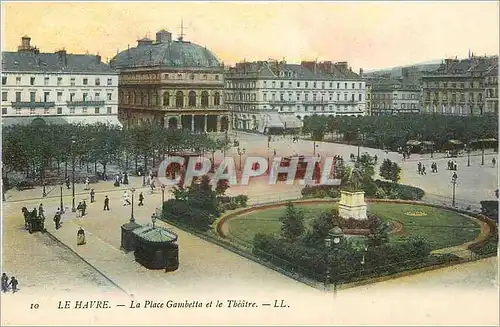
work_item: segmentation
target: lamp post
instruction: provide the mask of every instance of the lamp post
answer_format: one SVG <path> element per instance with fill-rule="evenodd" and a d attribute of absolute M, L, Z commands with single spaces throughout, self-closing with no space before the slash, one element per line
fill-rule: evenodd
<path fill-rule="evenodd" d="M 470 167 L 470 150 L 469 145 L 468 147 L 466 143 L 465 146 L 467 154 L 467 166 Z"/>
<path fill-rule="evenodd" d="M 458 177 L 455 171 L 452 176 L 452 178 L 451 182 L 453 186 L 452 187 L 452 207 L 455 207 L 455 190 Z"/>
<path fill-rule="evenodd" d="M 156 213 L 153 213 L 151 217 L 153 230 L 155 228 L 155 224 L 157 219 L 157 217 Z"/>
<path fill-rule="evenodd" d="M 165 203 L 164 198 L 165 185 L 163 185 L 162 183 L 161 187 L 162 197 L 162 208 L 163 206 L 164 201 Z"/>
<path fill-rule="evenodd" d="M 228 144 L 228 130 L 225 130 L 224 133 L 224 143 L 223 148 L 224 160 L 226 156 L 226 151 Z"/>
<path fill-rule="evenodd" d="M 481 144 L 482 158 L 481 165 L 484 165 L 484 142 L 481 142 Z"/>
<path fill-rule="evenodd" d="M 325 239 L 325 246 L 327 250 L 327 258 L 331 248 L 333 247 L 335 253 L 334 256 L 334 263 L 338 262 L 337 261 L 338 250 L 344 235 L 342 229 L 338 226 L 334 226 Z M 327 270 L 326 268 L 325 285 L 326 289 L 330 281 L 331 271 L 331 267 L 326 259 Z M 334 292 L 334 297 L 336 297 L 337 291 L 337 276 L 335 276 L 333 280 Z"/>
<path fill-rule="evenodd" d="M 74 147 L 76 142 L 75 137 L 72 137 L 71 145 L 72 165 L 72 212 L 76 212 L 75 201 L 75 160 Z"/>
<path fill-rule="evenodd" d="M 242 155 L 244 155 L 246 150 L 244 149 L 246 148 L 240 149 L 240 147 L 237 148 L 237 153 L 239 156 L 239 168 L 241 172 L 242 168 L 242 164 L 241 161 Z"/>
<path fill-rule="evenodd" d="M 60 213 L 62 214 L 64 213 L 63 196 L 63 184 L 65 183 L 61 183 L 60 186 Z"/>
<path fill-rule="evenodd" d="M 358 143 L 357 148 L 357 159 L 359 162 L 360 156 L 360 150 L 359 137 L 360 129 L 358 129 L 357 132 Z"/>
<path fill-rule="evenodd" d="M 134 197 L 135 189 L 133 188 L 130 189 L 132 195 L 131 204 L 131 213 L 130 222 L 135 222 L 134 211 Z"/>

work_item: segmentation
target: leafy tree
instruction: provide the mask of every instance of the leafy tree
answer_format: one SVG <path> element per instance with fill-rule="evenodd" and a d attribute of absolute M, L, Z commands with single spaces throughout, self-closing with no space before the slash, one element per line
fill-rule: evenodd
<path fill-rule="evenodd" d="M 223 196 L 225 193 L 230 187 L 228 180 L 224 179 L 219 179 L 221 180 L 218 180 L 215 191 L 217 196 Z"/>
<path fill-rule="evenodd" d="M 380 167 L 380 176 L 395 183 L 397 183 L 400 179 L 401 169 L 397 164 L 396 162 L 392 162 L 391 160 L 387 159 L 385 159 Z"/>
<path fill-rule="evenodd" d="M 296 241 L 305 231 L 304 220 L 304 214 L 301 210 L 297 208 L 289 201 L 286 206 L 285 213 L 279 219 L 282 224 L 281 229 L 283 237 L 289 242 L 292 243 Z"/>

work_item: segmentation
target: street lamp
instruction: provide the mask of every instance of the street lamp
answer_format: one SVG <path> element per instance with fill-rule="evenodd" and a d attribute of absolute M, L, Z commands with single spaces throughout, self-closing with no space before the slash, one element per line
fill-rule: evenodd
<path fill-rule="evenodd" d="M 74 135 L 72 138 L 71 145 L 72 165 L 72 212 L 76 212 L 75 199 L 75 159 L 74 148 L 76 141 Z"/>
<path fill-rule="evenodd" d="M 470 150 L 469 145 L 468 147 L 466 143 L 465 146 L 467 154 L 467 166 L 470 167 Z"/>
<path fill-rule="evenodd" d="M 60 186 L 60 213 L 62 214 L 64 213 L 63 196 L 63 184 L 65 183 L 61 183 Z"/>
<path fill-rule="evenodd" d="M 360 148 L 359 137 L 360 129 L 358 129 L 357 132 L 357 136 L 358 140 L 357 145 L 358 143 L 357 148 L 357 159 L 359 162 L 360 156 Z"/>
<path fill-rule="evenodd" d="M 327 249 L 327 256 L 332 246 L 335 252 L 334 258 L 336 263 L 338 249 L 344 235 L 342 229 L 338 226 L 334 226 L 325 239 L 325 246 Z M 331 267 L 326 259 L 327 270 L 326 268 L 325 284 L 325 288 L 327 287 L 330 279 L 331 271 Z M 337 281 L 336 275 L 333 280 L 334 290 L 334 297 L 337 293 Z"/>
<path fill-rule="evenodd" d="M 239 168 L 241 172 L 242 167 L 240 166 L 242 166 L 241 159 L 243 154 L 244 156 L 245 152 L 245 148 L 241 149 L 240 148 L 239 146 L 237 149 L 237 153 L 239 156 Z"/>
<path fill-rule="evenodd" d="M 455 207 L 455 189 L 458 177 L 456 172 L 454 172 L 452 176 L 452 178 L 451 182 L 453 186 L 452 189 L 452 207 Z"/>
<path fill-rule="evenodd" d="M 164 201 L 164 197 L 165 185 L 162 184 L 161 186 L 162 198 L 162 205 L 163 207 L 163 203 L 166 201 Z"/>
<path fill-rule="evenodd" d="M 151 217 L 152 223 L 153 228 L 155 228 L 155 224 L 157 219 L 157 217 L 156 213 L 153 213 Z"/>
<path fill-rule="evenodd" d="M 135 188 L 131 188 L 130 190 L 132 195 L 131 204 L 131 213 L 130 222 L 135 222 L 134 213 L 134 198 Z"/>

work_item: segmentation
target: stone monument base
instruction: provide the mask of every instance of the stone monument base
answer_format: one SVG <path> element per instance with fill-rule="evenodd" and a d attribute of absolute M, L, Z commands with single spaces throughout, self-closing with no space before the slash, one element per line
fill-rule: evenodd
<path fill-rule="evenodd" d="M 338 209 L 340 217 L 347 219 L 352 217 L 353 218 L 362 220 L 363 219 L 367 219 L 367 206 L 364 200 L 364 192 L 355 192 L 341 191 L 341 198 L 338 205 Z"/>

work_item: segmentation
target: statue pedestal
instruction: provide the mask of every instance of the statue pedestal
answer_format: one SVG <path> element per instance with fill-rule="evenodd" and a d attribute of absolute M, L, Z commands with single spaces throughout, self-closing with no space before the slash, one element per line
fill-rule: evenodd
<path fill-rule="evenodd" d="M 340 217 L 347 219 L 352 217 L 353 218 L 362 220 L 363 219 L 367 219 L 367 206 L 364 200 L 364 192 L 360 191 L 359 192 L 355 192 L 341 191 L 341 198 L 338 205 L 338 209 Z"/>

